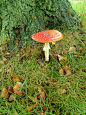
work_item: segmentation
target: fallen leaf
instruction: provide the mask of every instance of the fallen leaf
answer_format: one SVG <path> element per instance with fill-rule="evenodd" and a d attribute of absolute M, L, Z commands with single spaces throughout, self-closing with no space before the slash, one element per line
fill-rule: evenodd
<path fill-rule="evenodd" d="M 65 68 L 66 74 L 67 75 L 71 75 L 71 73 L 72 75 L 71 70 L 66 70 Z"/>
<path fill-rule="evenodd" d="M 53 45 L 55 45 L 55 42 L 52 42 Z"/>
<path fill-rule="evenodd" d="M 73 33 L 71 32 L 68 34 L 71 35 Z"/>
<path fill-rule="evenodd" d="M 83 41 L 85 41 L 85 39 L 83 38 L 80 39 Z"/>
<path fill-rule="evenodd" d="M 12 51 L 11 54 L 15 54 L 16 53 Z"/>
<path fill-rule="evenodd" d="M 38 90 L 40 94 L 40 99 L 41 103 L 43 98 L 45 101 L 45 93 L 40 89 L 42 88 L 38 88 Z"/>
<path fill-rule="evenodd" d="M 6 55 L 10 55 L 9 51 L 8 53 L 7 51 Z"/>
<path fill-rule="evenodd" d="M 64 69 L 63 69 L 66 75 L 71 75 L 72 73 L 68 66 L 65 66 Z"/>
<path fill-rule="evenodd" d="M 64 72 L 62 68 L 59 70 L 59 74 L 61 75 L 64 75 Z"/>
<path fill-rule="evenodd" d="M 3 56 L 3 61 L 6 62 L 8 60 L 4 57 Z"/>
<path fill-rule="evenodd" d="M 12 73 L 13 80 L 14 82 L 18 82 L 19 80 L 19 78 L 16 74 Z"/>
<path fill-rule="evenodd" d="M 79 48 L 81 52 L 83 49 L 82 47 Z"/>
<path fill-rule="evenodd" d="M 64 57 L 58 54 L 54 54 L 57 58 L 58 61 L 62 61 L 67 59 L 67 57 Z"/>
<path fill-rule="evenodd" d="M 11 86 L 9 86 L 8 90 L 9 94 L 12 94 L 13 92 L 13 87 Z"/>
<path fill-rule="evenodd" d="M 72 46 L 72 47 L 69 48 L 69 53 L 76 53 L 76 48 Z"/>
<path fill-rule="evenodd" d="M 8 90 L 5 88 L 4 87 L 1 93 L 1 97 L 5 97 L 8 98 L 9 96 Z"/>
<path fill-rule="evenodd" d="M 58 94 L 62 94 L 67 92 L 66 91 L 65 89 L 58 89 Z"/>
<path fill-rule="evenodd" d="M 37 17 L 33 16 L 34 20 L 36 20 L 36 18 Z"/>
<path fill-rule="evenodd" d="M 59 88 L 60 86 L 59 82 L 58 84 L 57 82 L 56 87 Z"/>
<path fill-rule="evenodd" d="M 15 38 L 16 41 L 20 41 L 20 38 Z"/>
<path fill-rule="evenodd" d="M 16 96 L 12 94 L 11 96 L 10 94 L 9 101 L 13 101 L 16 97 Z"/>
<path fill-rule="evenodd" d="M 63 53 L 66 54 L 67 54 L 67 50 L 63 50 Z"/>
<path fill-rule="evenodd" d="M 4 103 L 2 103 L 1 106 L 6 107 L 6 104 Z"/>
<path fill-rule="evenodd" d="M 19 32 L 19 30 L 15 30 L 15 34 L 18 34 Z"/>
<path fill-rule="evenodd" d="M 63 61 L 64 59 L 66 62 L 67 58 L 68 57 L 63 57 Z"/>
<path fill-rule="evenodd" d="M 17 83 L 13 88 L 14 93 L 21 97 L 25 95 L 22 93 L 24 92 L 20 91 L 21 87 L 21 85 L 20 87 Z"/>
<path fill-rule="evenodd" d="M 17 57 L 21 56 L 19 55 L 21 54 L 16 54 Z"/>
<path fill-rule="evenodd" d="M 33 110 L 33 108 L 36 108 L 37 106 L 37 104 L 35 104 L 31 106 L 26 108 L 29 112 Z"/>
<path fill-rule="evenodd" d="M 57 56 L 59 60 L 59 61 L 63 60 L 63 56 L 62 56 L 58 54 Z"/>
<path fill-rule="evenodd" d="M 47 110 L 47 106 L 44 106 L 43 109 L 45 112 Z"/>

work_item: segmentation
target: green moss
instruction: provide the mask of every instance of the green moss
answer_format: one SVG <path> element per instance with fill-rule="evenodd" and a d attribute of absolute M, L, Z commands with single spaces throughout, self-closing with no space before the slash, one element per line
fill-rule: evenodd
<path fill-rule="evenodd" d="M 2 38 L 7 37 L 11 39 L 14 39 L 19 37 L 22 40 L 30 40 L 32 35 L 33 34 L 39 31 L 41 31 L 47 28 L 52 29 L 57 28 L 55 27 L 61 28 L 65 28 L 63 27 L 69 28 L 75 24 L 77 23 L 77 19 L 78 19 L 76 14 L 68 0 L 39 0 L 41 1 L 37 0 L 18 0 L 19 1 L 15 0 L 3 0 L 2 3 L 2 30 L 1 32 Z M 16 35 L 14 35 L 17 28 L 19 31 L 20 36 Z M 12 33 L 14 34 L 11 34 Z"/>

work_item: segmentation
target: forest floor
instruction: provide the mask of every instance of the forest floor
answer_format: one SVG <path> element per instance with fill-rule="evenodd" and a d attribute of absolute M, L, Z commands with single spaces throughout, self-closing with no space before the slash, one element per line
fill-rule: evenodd
<path fill-rule="evenodd" d="M 80 20 L 83 26 L 81 28 L 80 26 L 74 27 L 70 30 L 60 31 L 62 32 L 64 37 L 61 41 L 55 43 L 51 43 L 50 46 L 51 47 L 50 52 L 50 60 L 47 64 L 44 60 L 43 47 L 44 44 L 37 43 L 37 45 L 33 46 L 32 47 L 30 42 L 29 41 L 27 47 L 23 46 L 20 50 L 16 47 L 15 46 L 15 50 L 9 52 L 8 48 L 7 43 L 1 43 L 1 40 L 0 43 L 0 96 L 0 115 L 86 115 L 86 6 L 86 1 L 85 1 L 81 3 L 77 3 L 71 2 L 72 6 L 79 16 L 81 17 Z"/>

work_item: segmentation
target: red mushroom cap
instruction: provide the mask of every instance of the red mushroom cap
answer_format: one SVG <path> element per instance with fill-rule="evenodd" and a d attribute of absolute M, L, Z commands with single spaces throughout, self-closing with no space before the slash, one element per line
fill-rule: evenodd
<path fill-rule="evenodd" d="M 36 33 L 32 35 L 32 39 L 39 42 L 45 43 L 57 41 L 61 40 L 63 37 L 62 33 L 56 30 L 47 30 L 45 31 L 41 31 L 43 32 Z"/>

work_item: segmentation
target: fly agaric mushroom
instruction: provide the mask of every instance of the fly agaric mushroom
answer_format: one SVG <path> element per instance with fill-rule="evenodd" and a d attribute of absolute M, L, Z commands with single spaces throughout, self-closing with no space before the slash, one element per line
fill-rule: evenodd
<path fill-rule="evenodd" d="M 62 33 L 56 30 L 47 30 L 45 31 L 39 32 L 32 35 L 32 39 L 39 42 L 45 43 L 45 45 L 43 49 L 45 52 L 45 61 L 49 61 L 49 48 L 50 50 L 49 42 L 53 42 L 61 40 L 63 37 Z"/>

